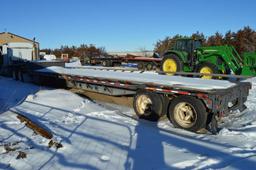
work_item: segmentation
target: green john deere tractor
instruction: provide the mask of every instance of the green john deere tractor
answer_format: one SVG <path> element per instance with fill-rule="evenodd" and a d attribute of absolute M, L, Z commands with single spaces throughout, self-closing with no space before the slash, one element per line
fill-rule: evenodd
<path fill-rule="evenodd" d="M 236 75 L 252 76 L 256 76 L 256 52 L 246 53 L 243 54 L 243 57 L 240 56 L 233 46 L 227 46 L 229 45 L 222 46 L 218 46 L 202 47 L 202 41 L 199 39 L 177 39 L 175 44 L 173 48 L 167 51 L 163 56 L 161 66 L 161 70 L 164 72 L 174 73 L 177 72 L 194 72 L 206 74 L 201 78 L 207 78 L 209 79 L 213 77 L 207 74 L 228 74 L 232 73 Z"/>

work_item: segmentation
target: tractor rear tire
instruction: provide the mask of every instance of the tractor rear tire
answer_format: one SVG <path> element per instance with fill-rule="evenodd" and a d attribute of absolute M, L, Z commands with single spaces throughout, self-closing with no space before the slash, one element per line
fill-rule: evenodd
<path fill-rule="evenodd" d="M 201 129 L 206 127 L 206 124 L 208 115 L 206 111 L 206 108 L 201 100 L 191 96 L 179 96 L 170 101 L 169 110 L 167 117 L 168 117 L 172 124 L 176 127 L 191 131 L 196 132 Z"/>
<path fill-rule="evenodd" d="M 164 56 L 164 57 L 161 63 L 161 71 L 166 72 L 181 72 L 183 69 L 183 63 L 181 59 L 176 55 L 174 54 L 170 54 L 172 55 L 168 55 Z"/>
<path fill-rule="evenodd" d="M 212 63 L 208 62 L 203 62 L 205 63 L 201 63 L 197 66 L 196 71 L 196 72 L 201 73 L 215 74 L 219 74 L 220 72 L 218 69 L 218 67 Z M 201 78 L 208 79 L 212 79 L 212 76 L 208 76 L 204 75 L 206 76 L 201 76 Z"/>
<path fill-rule="evenodd" d="M 153 121 L 157 121 L 163 113 L 163 107 L 164 100 L 163 102 L 163 97 L 156 93 L 149 92 L 147 91 L 142 90 L 138 92 L 137 93 L 134 98 L 133 103 L 134 110 L 137 116 L 142 119 Z"/>

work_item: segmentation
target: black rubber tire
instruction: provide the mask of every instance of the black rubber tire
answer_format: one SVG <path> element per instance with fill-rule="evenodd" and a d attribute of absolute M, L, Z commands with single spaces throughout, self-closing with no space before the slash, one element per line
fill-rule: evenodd
<path fill-rule="evenodd" d="M 153 69 L 153 64 L 152 63 L 148 63 L 146 66 L 146 69 L 149 71 Z"/>
<path fill-rule="evenodd" d="M 121 63 L 119 62 L 115 62 L 111 65 L 114 67 L 120 67 L 121 65 Z"/>
<path fill-rule="evenodd" d="M 20 70 L 18 73 L 18 80 L 21 80 L 19 81 L 24 82 L 23 74 Z"/>
<path fill-rule="evenodd" d="M 142 91 L 138 91 L 136 95 L 134 96 L 133 105 L 134 110 L 137 116 L 141 119 L 143 119 L 153 121 L 157 121 L 163 114 L 163 97 L 160 95 L 156 93 L 148 92 L 149 91 L 140 90 Z M 152 100 L 152 105 L 149 106 L 147 110 L 144 114 L 140 114 L 136 106 L 136 102 L 139 96 L 142 96 L 140 95 L 145 95 L 150 98 L 151 102 Z"/>
<path fill-rule="evenodd" d="M 168 55 L 164 55 L 164 57 L 161 62 L 161 71 L 165 71 L 163 69 L 163 65 L 166 60 L 168 59 L 172 59 L 176 62 L 177 66 L 177 72 L 179 72 L 183 71 L 183 65 L 184 65 L 182 61 L 177 55 L 173 54 L 166 54 Z"/>
<path fill-rule="evenodd" d="M 106 60 L 102 61 L 102 66 L 107 67 L 111 67 L 113 65 L 112 62 L 112 61 L 111 61 Z"/>
<path fill-rule="evenodd" d="M 14 69 L 12 75 L 13 79 L 18 81 L 19 79 L 19 71 L 16 69 Z"/>
<path fill-rule="evenodd" d="M 206 111 L 206 108 L 202 101 L 194 97 L 190 96 L 179 96 L 170 101 L 169 110 L 167 117 L 168 117 L 172 124 L 176 127 L 184 129 L 189 131 L 196 132 L 201 129 L 204 128 L 206 128 L 206 124 L 208 115 Z M 174 117 L 174 109 L 177 104 L 182 103 L 180 102 L 185 102 L 189 104 L 194 108 L 196 116 L 197 117 L 195 121 L 194 125 L 188 128 L 185 128 L 182 126 L 177 122 L 176 121 Z"/>
<path fill-rule="evenodd" d="M 208 67 L 212 69 L 214 75 L 215 74 L 220 74 L 221 73 L 218 69 L 218 68 L 215 64 L 208 62 L 204 62 L 199 64 L 198 65 L 196 69 L 196 72 L 199 73 L 202 68 L 207 66 Z"/>
<path fill-rule="evenodd" d="M 152 70 L 157 70 L 158 68 L 159 67 L 155 64 L 154 63 Z"/>
<path fill-rule="evenodd" d="M 107 61 L 105 60 L 103 61 L 102 62 L 102 66 L 107 67 Z"/>
<path fill-rule="evenodd" d="M 137 68 L 140 70 L 145 70 L 145 66 L 144 63 L 140 62 L 139 64 L 138 62 Z"/>
<path fill-rule="evenodd" d="M 107 67 L 113 67 L 113 62 L 111 61 L 107 61 Z"/>

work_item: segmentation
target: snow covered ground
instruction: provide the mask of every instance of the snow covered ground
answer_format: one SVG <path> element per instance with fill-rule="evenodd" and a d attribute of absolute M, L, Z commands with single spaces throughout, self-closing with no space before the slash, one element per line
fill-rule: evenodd
<path fill-rule="evenodd" d="M 122 114 L 129 115 L 133 114 L 133 110 L 127 107 L 119 106 L 113 104 L 93 102 L 79 96 L 68 91 L 60 89 L 46 89 L 35 85 L 18 82 L 7 78 L 0 77 L 0 169 L 107 169 L 111 170 L 116 169 L 178 169 L 182 168 L 191 169 L 256 169 L 256 79 L 251 80 L 253 83 L 253 89 L 246 104 L 249 108 L 241 113 L 237 112 L 229 116 L 222 125 L 222 129 L 218 135 L 201 134 L 197 134 L 173 128 L 171 124 L 166 120 L 162 120 L 157 123 L 145 121 L 138 121 Z M 53 147 L 49 147 L 50 140 L 38 135 L 18 120 L 14 111 L 26 116 L 41 126 L 44 127 L 53 133 L 53 140 L 62 144 L 61 148 Z"/>

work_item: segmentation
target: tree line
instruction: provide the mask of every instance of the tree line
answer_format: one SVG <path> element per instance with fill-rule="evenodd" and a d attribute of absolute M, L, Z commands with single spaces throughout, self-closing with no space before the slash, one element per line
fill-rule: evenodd
<path fill-rule="evenodd" d="M 227 45 L 231 45 L 235 47 L 238 52 L 238 53 L 242 54 L 244 52 L 249 52 L 256 51 L 256 31 L 251 28 L 248 26 L 241 29 L 236 32 L 229 31 L 224 35 L 220 34 L 222 33 L 217 32 L 213 35 L 207 37 L 202 33 L 198 32 L 194 33 L 190 36 L 185 36 L 177 34 L 178 35 L 172 36 L 168 36 L 162 40 L 156 42 L 154 51 L 160 54 L 161 55 L 166 51 L 171 48 L 174 44 L 176 39 L 179 38 L 198 38 L 202 39 L 203 45 L 204 46 L 212 46 Z"/>
<path fill-rule="evenodd" d="M 256 51 L 256 31 L 251 28 L 248 26 L 241 29 L 236 32 L 229 31 L 224 35 L 220 34 L 222 33 L 217 32 L 213 35 L 207 37 L 202 33 L 198 32 L 194 33 L 190 36 L 186 36 L 177 34 L 178 35 L 172 36 L 168 36 L 162 40 L 157 41 L 155 45 L 154 52 L 155 52 L 161 55 L 173 46 L 177 38 L 198 38 L 202 39 L 203 43 L 203 46 L 230 45 L 234 46 L 239 53 L 247 52 Z M 61 57 L 61 54 L 68 54 L 70 58 L 71 57 L 78 57 L 82 60 L 86 57 L 91 57 L 103 55 L 107 54 L 105 48 L 103 47 L 96 47 L 95 45 L 89 44 L 91 45 L 82 44 L 79 46 L 61 46 L 61 48 L 51 49 L 43 49 L 40 51 L 45 52 L 48 54 L 53 54 L 57 56 L 55 57 Z"/>
<path fill-rule="evenodd" d="M 44 52 L 47 54 L 53 54 L 58 58 L 62 57 L 61 56 L 61 54 L 68 54 L 69 57 L 77 57 L 81 59 L 82 59 L 85 57 L 89 57 L 98 56 L 106 54 L 105 48 L 103 47 L 96 47 L 95 45 L 89 44 L 91 45 L 81 44 L 81 45 L 77 47 L 78 46 L 61 46 L 60 48 L 52 49 L 43 49 L 39 51 Z"/>

